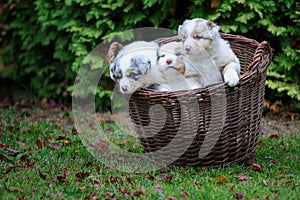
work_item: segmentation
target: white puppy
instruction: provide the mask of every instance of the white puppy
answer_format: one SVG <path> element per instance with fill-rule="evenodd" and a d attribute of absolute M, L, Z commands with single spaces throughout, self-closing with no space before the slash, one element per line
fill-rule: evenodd
<path fill-rule="evenodd" d="M 185 54 L 190 62 L 192 66 L 196 66 L 195 68 L 200 71 L 201 78 L 204 82 L 202 83 L 205 85 L 221 81 L 222 80 L 214 68 L 216 67 L 222 74 L 224 79 L 224 82 L 230 86 L 234 86 L 238 84 L 239 80 L 240 71 L 240 67 L 239 60 L 230 47 L 229 43 L 223 39 L 221 37 L 219 33 L 219 26 L 210 21 L 199 18 L 196 18 L 191 20 L 185 20 L 183 24 L 179 26 L 178 33 L 183 42 L 183 49 Z M 210 64 L 212 63 L 210 59 L 213 59 L 214 64 Z M 200 62 L 202 66 L 198 66 Z M 204 71 L 203 68 L 207 68 Z M 193 70 L 191 70 L 193 75 Z"/>
<path fill-rule="evenodd" d="M 138 89 L 144 87 L 150 87 L 154 84 L 159 84 L 163 82 L 162 74 L 156 65 L 157 59 L 157 54 L 158 44 L 154 42 L 137 41 L 124 46 L 123 48 L 117 55 L 114 60 L 114 62 L 110 64 L 110 76 L 114 81 L 118 83 L 121 93 L 125 93 L 130 94 L 134 93 Z"/>
<path fill-rule="evenodd" d="M 185 77 L 185 64 L 183 61 L 183 57 L 181 51 L 181 46 L 182 46 L 181 42 L 170 42 L 168 43 L 163 45 L 159 48 L 158 53 L 158 65 L 163 75 L 164 80 L 166 80 L 166 82 L 161 84 L 157 89 L 157 90 L 164 91 L 174 91 L 192 89 L 199 87 L 201 86 L 199 85 L 191 85 Z"/>

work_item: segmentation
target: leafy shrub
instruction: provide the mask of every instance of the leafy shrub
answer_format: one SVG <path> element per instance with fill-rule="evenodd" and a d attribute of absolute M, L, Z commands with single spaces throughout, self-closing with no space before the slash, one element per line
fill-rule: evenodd
<path fill-rule="evenodd" d="M 299 45 L 299 3 L 295 0 L 270 0 L 266 1 L 254 0 L 213 0 L 209 1 L 201 0 L 194 1 L 164 0 L 114 0 L 57 0 L 53 1 L 47 0 L 10 0 L 6 3 L 0 3 L 0 25 L 2 36 L 0 42 L 5 66 L 14 66 L 12 76 L 15 81 L 19 80 L 27 87 L 36 91 L 39 96 L 56 98 L 61 100 L 70 99 L 70 93 L 73 89 L 74 78 L 84 59 L 92 49 L 105 40 L 109 40 L 123 33 L 123 31 L 139 27 L 163 27 L 177 30 L 178 25 L 186 18 L 200 17 L 213 20 L 221 26 L 223 32 L 241 34 L 259 41 L 268 40 L 275 50 L 274 59 L 269 68 L 267 86 L 274 91 L 282 95 L 286 94 L 295 99 L 300 101 L 299 86 L 300 73 L 297 67 L 300 66 Z M 87 89 L 99 97 L 98 105 L 100 109 L 108 109 L 112 89 L 112 85 L 108 77 L 108 73 L 106 70 L 104 80 L 100 83 L 98 88 Z"/>

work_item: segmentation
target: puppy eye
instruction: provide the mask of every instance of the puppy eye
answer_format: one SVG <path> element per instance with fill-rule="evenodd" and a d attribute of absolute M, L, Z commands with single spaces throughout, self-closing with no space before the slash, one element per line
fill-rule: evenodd
<path fill-rule="evenodd" d="M 203 38 L 202 36 L 198 35 L 193 37 L 195 38 L 193 39 L 199 40 Z"/>
<path fill-rule="evenodd" d="M 139 74 L 132 72 L 131 73 L 127 75 L 127 77 L 133 79 L 135 81 L 137 81 L 139 78 L 140 77 Z"/>
<path fill-rule="evenodd" d="M 156 60 L 158 60 L 163 57 L 165 57 L 165 55 L 163 53 L 162 55 L 158 55 L 158 59 Z"/>
<path fill-rule="evenodd" d="M 175 54 L 177 57 L 181 56 L 181 53 L 177 53 Z"/>

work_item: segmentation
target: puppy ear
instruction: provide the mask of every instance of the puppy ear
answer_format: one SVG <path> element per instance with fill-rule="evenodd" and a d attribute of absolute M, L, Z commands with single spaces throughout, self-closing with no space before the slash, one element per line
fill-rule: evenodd
<path fill-rule="evenodd" d="M 178 30 L 178 34 L 180 35 L 182 28 L 183 25 L 179 25 Z"/>
<path fill-rule="evenodd" d="M 220 27 L 215 24 L 215 23 L 211 21 L 207 21 L 208 28 L 209 27 L 212 31 L 210 37 L 213 39 L 215 39 L 219 34 Z"/>
<path fill-rule="evenodd" d="M 131 57 L 131 62 L 133 65 L 134 66 L 138 68 L 141 73 L 145 75 L 151 67 L 151 61 L 145 57 L 143 56 L 136 56 L 132 58 Z"/>
<path fill-rule="evenodd" d="M 187 23 L 191 21 L 190 19 L 186 19 L 183 23 L 183 26 L 186 22 Z"/>
<path fill-rule="evenodd" d="M 110 77 L 113 81 L 114 79 L 115 64 L 114 63 L 110 63 Z"/>

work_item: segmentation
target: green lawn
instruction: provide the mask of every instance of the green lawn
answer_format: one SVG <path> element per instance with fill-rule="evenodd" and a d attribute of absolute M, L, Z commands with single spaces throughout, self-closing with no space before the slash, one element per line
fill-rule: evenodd
<path fill-rule="evenodd" d="M 253 170 L 253 166 L 234 165 L 210 169 L 199 167 L 168 167 L 152 172 L 135 174 L 112 170 L 108 168 L 89 153 L 83 145 L 73 125 L 70 111 L 63 111 L 55 113 L 44 112 L 37 110 L 33 111 L 27 110 L 20 111 L 13 108 L 5 109 L 0 109 L 0 199 L 126 199 L 221 199 L 299 199 L 300 193 L 300 177 L 299 150 L 300 138 L 298 133 L 288 136 L 261 138 L 259 143 L 254 162 L 261 167 L 261 171 Z M 139 151 L 140 146 L 126 138 L 124 134 L 120 133 L 120 144 L 124 144 L 133 151 Z M 118 130 L 108 128 L 113 134 L 118 135 Z"/>

